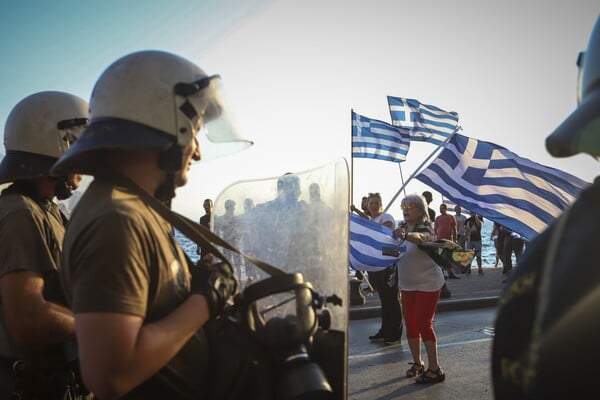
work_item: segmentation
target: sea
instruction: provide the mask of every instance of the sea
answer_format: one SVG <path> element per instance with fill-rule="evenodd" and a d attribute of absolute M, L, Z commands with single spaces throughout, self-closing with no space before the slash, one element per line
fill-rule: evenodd
<path fill-rule="evenodd" d="M 494 267 L 496 258 L 495 257 L 496 253 L 493 241 L 490 239 L 493 226 L 493 222 L 489 220 L 484 220 L 482 227 L 482 264 L 484 268 L 489 267 Z M 189 257 L 196 263 L 198 256 L 196 253 L 196 244 L 191 241 L 185 236 L 176 230 L 175 231 L 175 238 Z M 513 254 L 513 264 L 516 264 L 515 260 Z"/>

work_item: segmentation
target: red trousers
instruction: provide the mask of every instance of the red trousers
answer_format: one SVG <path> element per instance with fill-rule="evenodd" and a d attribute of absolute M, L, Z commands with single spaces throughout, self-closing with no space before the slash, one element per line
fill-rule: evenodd
<path fill-rule="evenodd" d="M 436 311 L 437 305 L 441 290 L 431 292 L 421 291 L 407 291 L 401 290 L 401 297 L 402 311 L 406 328 L 406 334 L 408 339 L 412 339 L 421 337 L 423 341 L 437 341 L 437 337 L 433 328 L 433 319 Z"/>

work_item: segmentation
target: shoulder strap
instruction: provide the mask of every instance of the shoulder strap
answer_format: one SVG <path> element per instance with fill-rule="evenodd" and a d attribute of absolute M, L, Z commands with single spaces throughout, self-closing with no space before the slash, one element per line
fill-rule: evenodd
<path fill-rule="evenodd" d="M 572 206 L 565 210 L 556 222 L 551 232 L 543 265 L 540 274 L 541 274 L 537 297 L 538 301 L 538 310 L 535 315 L 533 324 L 531 344 L 528 358 L 529 366 L 528 364 L 529 373 L 535 376 L 537 369 L 536 367 L 538 359 L 539 346 L 543 332 L 542 323 L 546 316 L 550 300 L 550 290 L 553 265 L 559 246 L 559 242 L 563 234 L 570 211 Z"/>
<path fill-rule="evenodd" d="M 117 182 L 130 189 L 142 199 L 147 204 L 153 208 L 158 214 L 175 227 L 179 231 L 197 244 L 206 247 L 212 253 L 225 262 L 230 263 L 214 245 L 217 245 L 239 254 L 266 273 L 272 276 L 284 275 L 283 271 L 253 256 L 244 253 L 205 227 L 173 211 L 160 201 L 143 190 L 132 181 L 125 177 L 120 176 L 114 178 Z"/>

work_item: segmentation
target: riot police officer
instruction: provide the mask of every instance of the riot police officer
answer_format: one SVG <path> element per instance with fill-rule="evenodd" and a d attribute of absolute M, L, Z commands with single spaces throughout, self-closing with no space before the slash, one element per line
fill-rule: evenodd
<path fill-rule="evenodd" d="M 84 173 L 95 178 L 81 198 L 69 224 L 65 239 L 61 280 L 75 316 L 80 363 L 84 382 L 100 399 L 139 398 L 192 399 L 203 398 L 207 388 L 207 344 L 201 328 L 212 318 L 218 317 L 236 285 L 230 268 L 223 264 L 195 269 L 188 265 L 183 252 L 173 236 L 171 226 L 143 198 L 148 195 L 167 203 L 174 197 L 176 188 L 187 183 L 191 162 L 201 160 L 201 152 L 212 155 L 208 147 L 219 142 L 242 148 L 251 144 L 237 135 L 230 122 L 219 88 L 220 76 L 210 76 L 192 62 L 174 54 L 158 51 L 140 51 L 125 56 L 112 63 L 101 75 L 95 85 L 90 101 L 90 124 L 75 143 L 58 161 L 52 170 L 58 173 Z"/>
<path fill-rule="evenodd" d="M 595 239 L 600 219 L 600 179 L 596 178 L 594 183 L 583 191 L 573 205 L 569 208 L 551 225 L 529 243 L 519 262 L 519 266 L 510 277 L 498 310 L 493 348 L 492 375 L 496 399 L 532 399 L 599 398 L 600 390 L 597 381 L 597 361 L 600 356 L 598 341 L 600 334 L 600 272 L 598 266 Z M 585 53 L 580 54 L 578 65 L 582 73 L 578 96 L 578 107 L 546 140 L 546 147 L 553 156 L 566 157 L 580 153 L 587 153 L 595 157 L 600 157 L 600 17 L 596 22 Z"/>
<path fill-rule="evenodd" d="M 75 329 L 73 314 L 66 306 L 58 278 L 58 273 L 66 221 L 53 199 L 67 199 L 82 179 L 77 174 L 54 175 L 50 173 L 51 166 L 66 150 L 87 123 L 88 105 L 82 98 L 63 92 L 47 91 L 33 94 L 20 101 L 9 114 L 4 131 L 5 156 L 0 163 L 0 183 L 11 183 L 0 195 L 0 337 L 0 397 L 27 399 L 62 399 L 72 370 L 64 355 L 64 345 L 74 339 Z M 76 382 L 70 381 L 71 390 Z"/>

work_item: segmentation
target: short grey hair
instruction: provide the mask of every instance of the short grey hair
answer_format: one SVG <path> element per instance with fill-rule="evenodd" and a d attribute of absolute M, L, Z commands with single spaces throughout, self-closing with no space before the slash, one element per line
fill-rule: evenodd
<path fill-rule="evenodd" d="M 424 221 L 429 221 L 429 215 L 427 209 L 427 204 L 424 196 L 414 193 L 413 194 L 409 194 L 402 199 L 401 203 L 401 207 L 409 204 L 413 204 L 417 206 L 422 212 Z"/>

